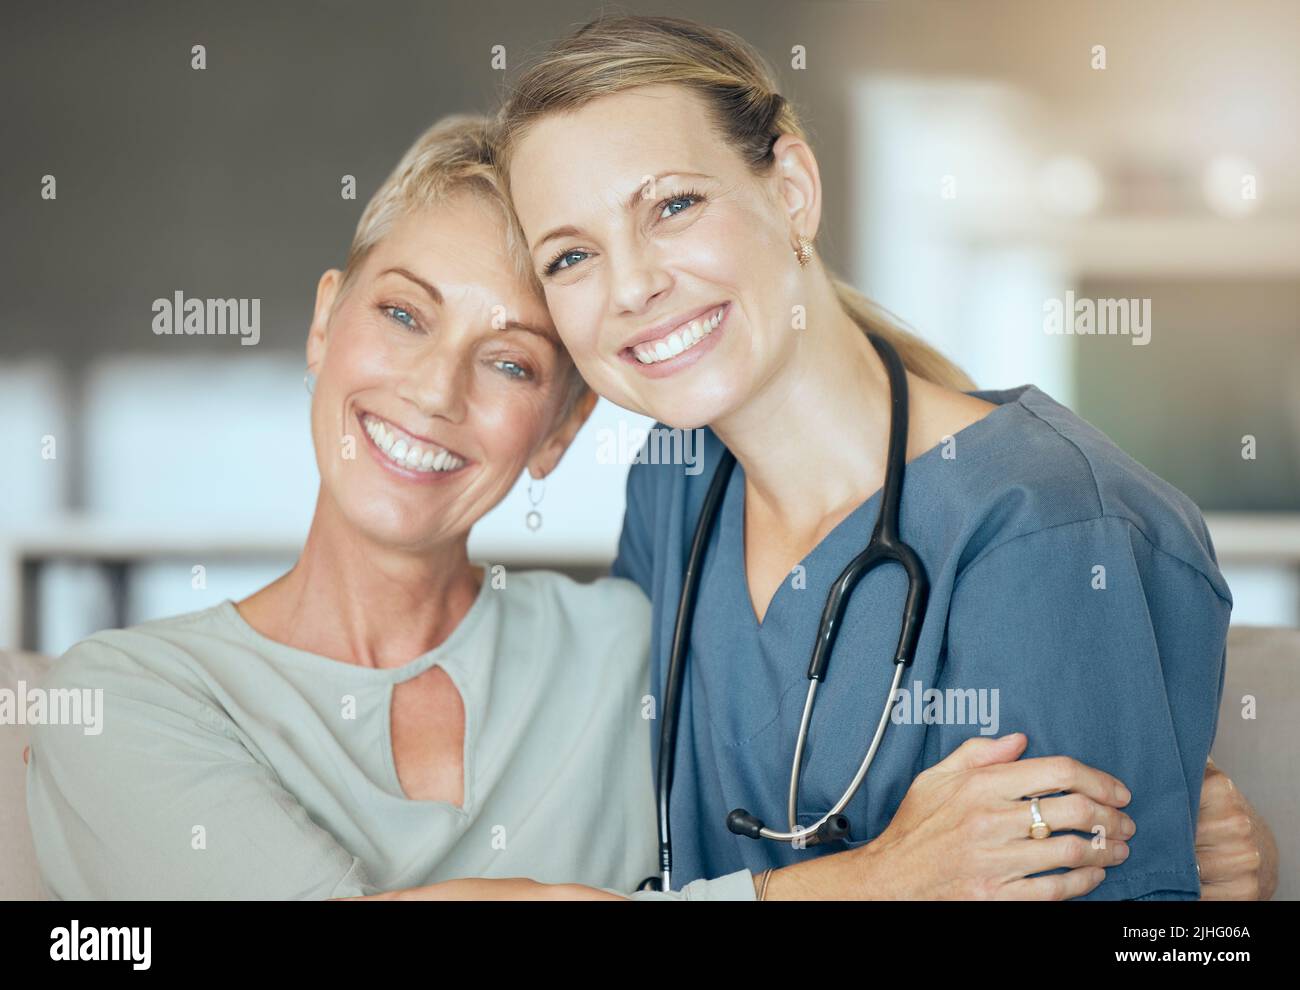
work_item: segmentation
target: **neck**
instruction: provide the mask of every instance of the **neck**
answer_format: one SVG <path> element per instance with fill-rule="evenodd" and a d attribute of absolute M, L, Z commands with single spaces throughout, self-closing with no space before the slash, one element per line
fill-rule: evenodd
<path fill-rule="evenodd" d="M 290 572 L 240 605 L 249 621 L 272 638 L 321 655 L 370 667 L 390 667 L 404 664 L 438 646 L 451 634 L 477 598 L 480 577 L 468 561 L 465 537 L 432 549 L 402 550 L 370 540 L 342 517 L 336 505 L 322 490 L 302 554 Z"/>
<path fill-rule="evenodd" d="M 768 521 L 794 533 L 819 533 L 829 518 L 841 517 L 883 484 L 890 419 L 890 388 L 886 368 L 865 334 L 840 305 L 829 279 L 819 274 L 805 329 L 789 331 L 798 335 L 790 361 L 785 363 L 734 412 L 711 426 L 742 465 L 746 480 L 746 504 Z"/>

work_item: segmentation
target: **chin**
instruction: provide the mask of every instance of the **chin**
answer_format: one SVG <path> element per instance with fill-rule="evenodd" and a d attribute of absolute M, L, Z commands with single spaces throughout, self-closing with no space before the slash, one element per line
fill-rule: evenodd
<path fill-rule="evenodd" d="M 639 411 L 671 428 L 684 429 L 699 429 L 726 419 L 740 403 L 740 396 L 734 380 L 723 383 L 696 382 L 692 387 L 676 389 L 647 397 L 649 401 L 642 403 Z"/>

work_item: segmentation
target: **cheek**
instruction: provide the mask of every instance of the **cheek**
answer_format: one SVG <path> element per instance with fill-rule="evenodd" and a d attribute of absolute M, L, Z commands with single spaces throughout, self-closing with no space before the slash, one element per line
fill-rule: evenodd
<path fill-rule="evenodd" d="M 542 391 L 507 382 L 505 386 L 486 389 L 474 408 L 474 430 L 487 455 L 488 463 L 501 466 L 504 484 L 511 485 L 541 438 L 548 411 Z"/>
<path fill-rule="evenodd" d="M 741 287 L 747 280 L 747 273 L 753 273 L 755 262 L 763 257 L 763 252 L 756 249 L 752 219 L 734 214 L 718 212 L 704 217 L 671 243 L 665 245 L 666 253 L 673 258 L 680 271 L 711 284 L 727 287 Z"/>
<path fill-rule="evenodd" d="M 391 346 L 384 336 L 366 320 L 362 319 L 332 328 L 330 339 L 318 386 L 337 399 L 344 399 L 351 394 L 383 381 L 391 372 L 394 364 Z"/>
<path fill-rule="evenodd" d="M 765 293 L 775 286 L 784 285 L 793 255 L 785 248 L 782 231 L 775 227 L 769 214 L 753 209 L 740 209 L 721 218 L 710 240 L 720 245 L 718 264 L 739 282 L 761 294 Z"/>
<path fill-rule="evenodd" d="M 550 288 L 545 294 L 552 321 L 571 360 L 585 379 L 599 387 L 605 375 L 602 369 L 607 356 L 603 346 L 606 311 L 604 301 L 604 290 L 595 279 L 589 279 L 580 285 Z"/>

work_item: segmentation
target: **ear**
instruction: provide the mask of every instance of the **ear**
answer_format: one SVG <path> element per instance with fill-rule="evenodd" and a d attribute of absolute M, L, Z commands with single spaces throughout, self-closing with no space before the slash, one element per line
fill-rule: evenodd
<path fill-rule="evenodd" d="M 307 342 L 307 368 L 316 373 L 325 359 L 327 344 L 327 332 L 333 309 L 338 297 L 338 291 L 343 274 L 337 269 L 330 269 L 323 274 L 318 283 L 313 316 Z"/>
<path fill-rule="evenodd" d="M 583 393 L 574 403 L 573 408 L 566 418 L 547 438 L 529 460 L 528 469 L 531 476 L 535 479 L 543 478 L 553 471 L 579 431 L 590 416 L 598 399 L 597 394 L 589 388 L 585 388 Z"/>
<path fill-rule="evenodd" d="M 821 181 L 816 158 L 807 142 L 793 135 L 785 134 L 778 138 L 773 147 L 777 173 L 780 183 L 779 193 L 790 218 L 792 246 L 796 245 L 799 237 L 815 238 L 820 222 L 821 196 Z"/>

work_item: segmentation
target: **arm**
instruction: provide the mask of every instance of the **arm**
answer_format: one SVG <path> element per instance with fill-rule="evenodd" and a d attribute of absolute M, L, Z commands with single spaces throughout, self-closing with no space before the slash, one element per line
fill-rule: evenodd
<path fill-rule="evenodd" d="M 1223 676 L 1223 656 L 1230 606 L 1201 572 L 1156 548 L 1128 520 L 1103 516 L 1033 532 L 997 546 L 966 569 L 955 590 L 950 609 L 948 662 L 943 677 L 946 686 L 999 688 L 1001 731 L 1021 730 L 1029 734 L 1031 755 L 1061 753 L 1116 775 L 1130 787 L 1134 799 L 1128 810 L 1138 825 L 1130 858 L 1092 896 L 1098 899 L 1193 899 L 1200 894 L 1193 844 L 1204 766 L 1213 737 Z M 941 752 L 973 728 L 943 728 Z"/>
<path fill-rule="evenodd" d="M 278 778 L 225 729 L 225 717 L 186 688 L 163 679 L 106 642 L 87 639 L 54 662 L 43 686 L 51 691 L 103 691 L 101 733 L 88 736 L 81 725 L 38 725 L 33 728 L 27 781 L 28 811 L 38 860 L 48 888 L 58 899 L 316 899 L 373 892 L 361 862 L 314 822 Z"/>
<path fill-rule="evenodd" d="M 1206 766 L 1196 837 L 1196 851 L 1201 881 L 1201 900 L 1269 900 L 1276 890 L 1278 878 L 1278 852 L 1272 831 L 1231 779 L 1209 759 Z"/>
<path fill-rule="evenodd" d="M 610 889 L 597 888 L 576 884 L 543 884 L 524 878 L 494 879 L 472 878 L 453 880 L 420 887 L 363 897 L 340 899 L 353 900 L 544 900 L 550 901 L 593 900 L 623 901 L 628 900 L 755 900 L 760 878 L 743 871 L 715 880 L 696 881 L 682 890 L 666 893 L 646 891 L 622 894 Z"/>

